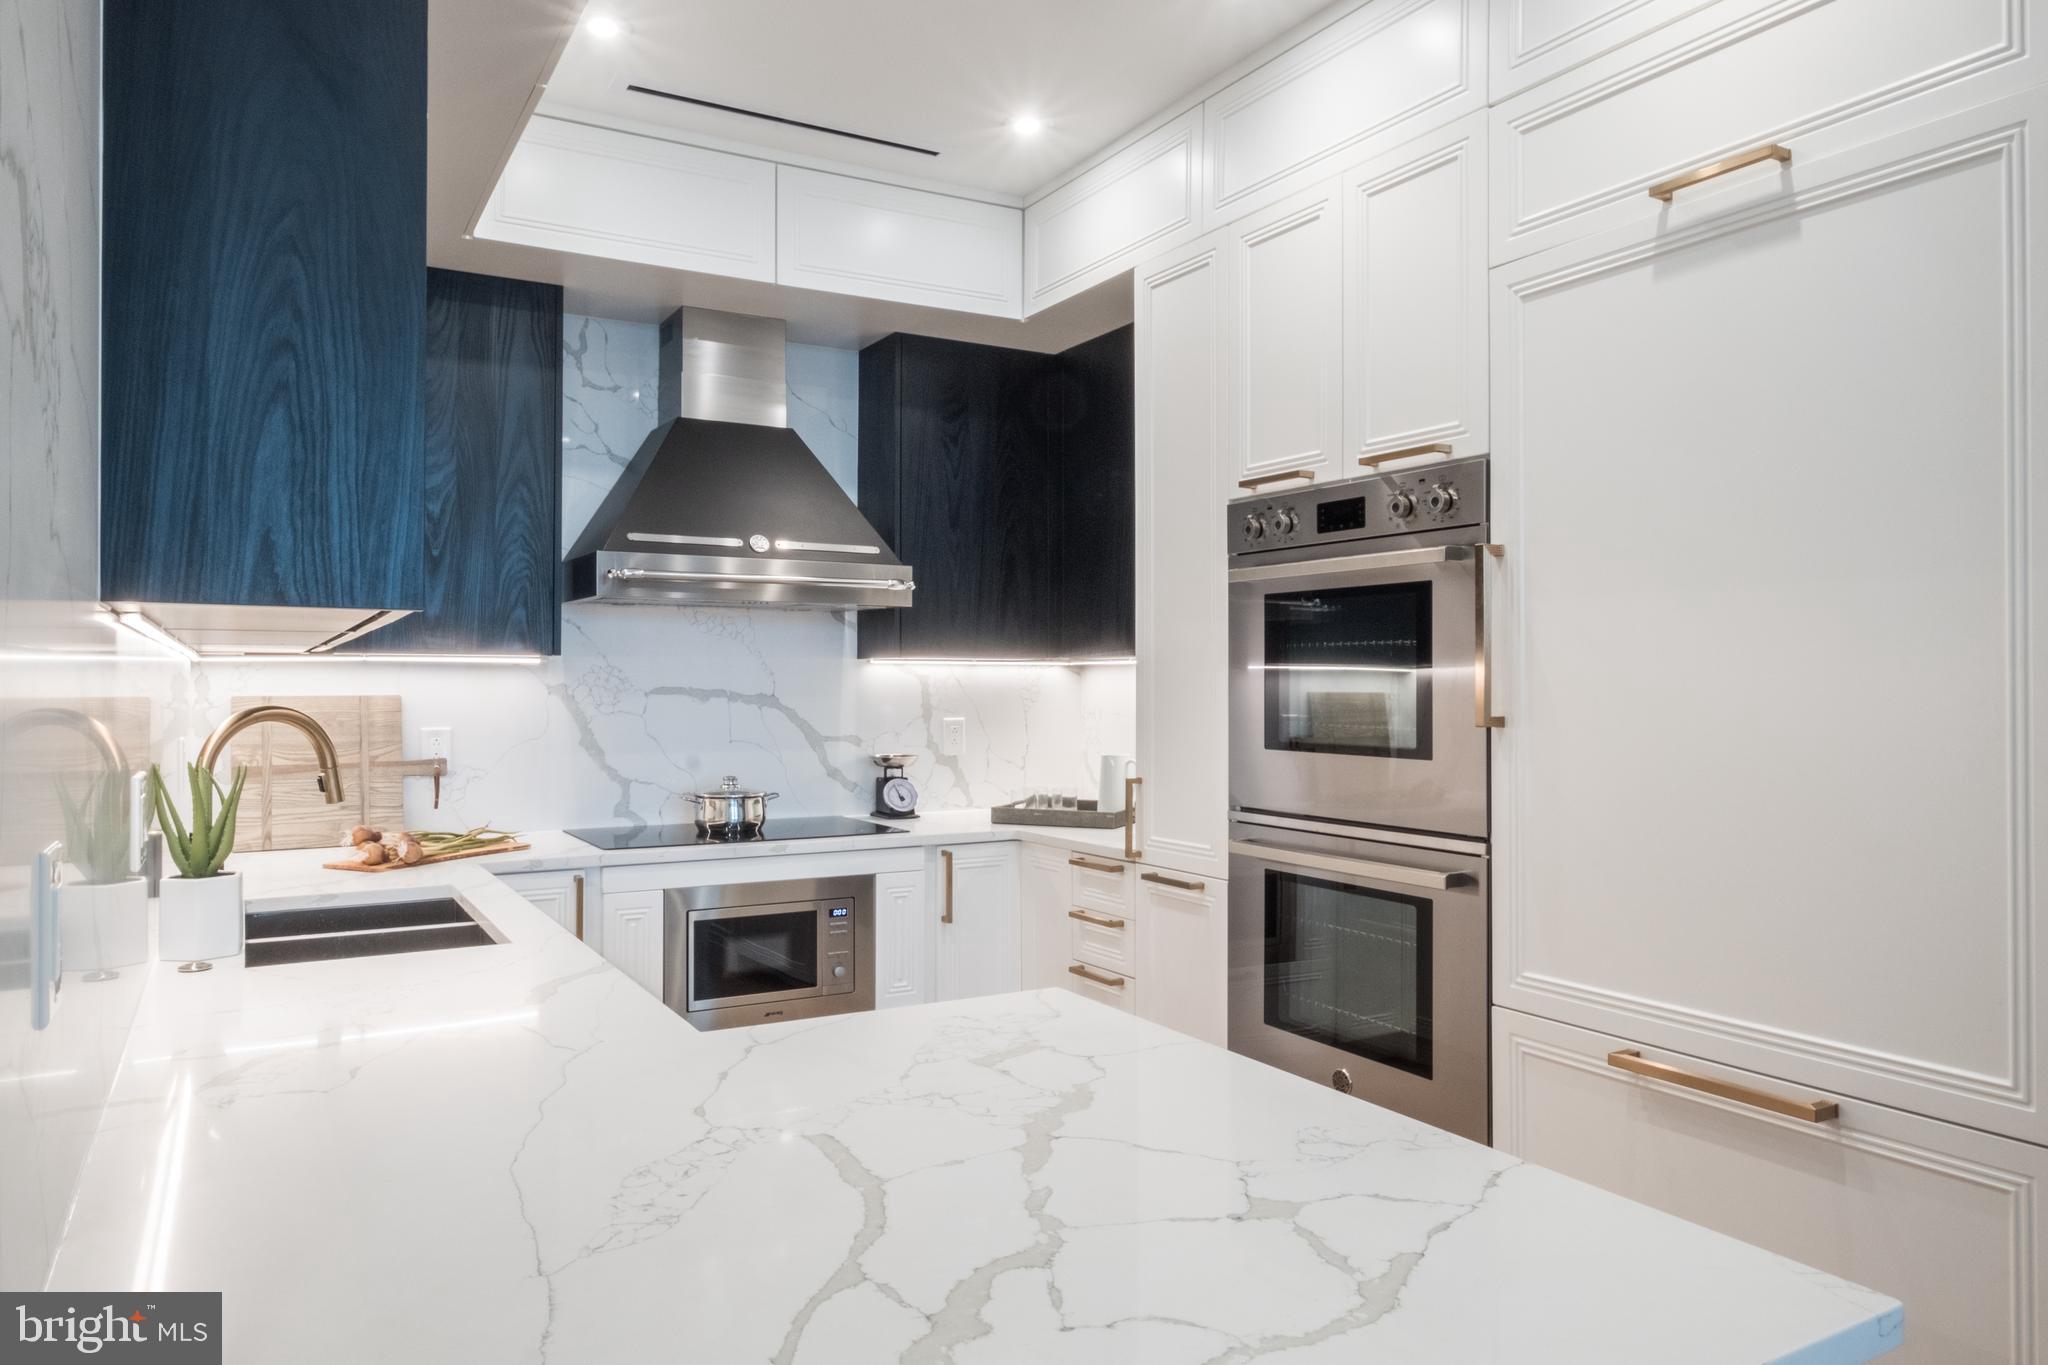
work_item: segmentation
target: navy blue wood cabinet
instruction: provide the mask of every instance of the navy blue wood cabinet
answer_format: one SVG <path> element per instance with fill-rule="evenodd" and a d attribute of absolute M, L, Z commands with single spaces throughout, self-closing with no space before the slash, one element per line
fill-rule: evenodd
<path fill-rule="evenodd" d="M 423 607 L 422 385 L 425 291 L 426 0 L 104 0 L 102 593 L 108 600 L 368 608 Z"/>
<path fill-rule="evenodd" d="M 1041 659 L 1130 656 L 1134 652 L 1133 521 L 1134 412 L 1131 329 L 1125 328 L 1056 356 L 896 333 L 864 349 L 861 358 L 859 483 L 862 512 L 914 571 L 918 587 L 910 608 L 863 612 L 858 623 L 859 654 L 865 658 Z"/>
<path fill-rule="evenodd" d="M 425 411 L 425 473 L 419 490 L 424 512 L 424 608 L 351 645 L 367 652 L 558 653 L 562 579 L 561 536 L 563 297 L 561 286 L 431 269 L 426 272 Z"/>

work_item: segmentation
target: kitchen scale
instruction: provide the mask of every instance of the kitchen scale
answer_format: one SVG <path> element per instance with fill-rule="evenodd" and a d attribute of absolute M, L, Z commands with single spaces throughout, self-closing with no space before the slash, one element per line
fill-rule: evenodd
<path fill-rule="evenodd" d="M 905 766 L 916 756 L 911 754 L 878 754 L 872 756 L 875 763 L 882 768 L 882 773 L 875 781 L 875 805 L 872 814 L 878 817 L 895 819 L 916 818 L 917 788 L 904 774 Z"/>

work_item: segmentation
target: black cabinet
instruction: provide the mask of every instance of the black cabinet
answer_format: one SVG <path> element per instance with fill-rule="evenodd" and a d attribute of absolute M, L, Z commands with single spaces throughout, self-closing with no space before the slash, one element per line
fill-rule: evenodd
<path fill-rule="evenodd" d="M 424 602 L 422 610 L 361 638 L 354 647 L 370 652 L 559 653 L 562 382 L 562 287 L 451 271 L 430 270 L 426 272 L 425 411 L 424 477 L 417 491 L 424 515 Z"/>
<path fill-rule="evenodd" d="M 865 658 L 1029 659 L 1127 656 L 1133 652 L 1132 523 L 1133 402 L 1131 328 L 1124 328 L 1058 356 L 902 334 L 886 338 L 861 352 L 860 433 L 860 508 L 917 576 L 914 606 L 861 613 L 858 651 Z"/>
<path fill-rule="evenodd" d="M 426 0 L 324 0 L 307 4 L 243 0 L 103 0 L 102 591 L 107 600 L 312 608 L 417 608 L 424 604 L 422 375 L 425 289 Z"/>

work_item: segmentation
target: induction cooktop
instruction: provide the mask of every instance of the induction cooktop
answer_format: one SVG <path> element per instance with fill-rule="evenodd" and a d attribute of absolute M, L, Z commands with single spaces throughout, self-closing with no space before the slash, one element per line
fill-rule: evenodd
<path fill-rule="evenodd" d="M 769 818 L 759 832 L 741 836 L 713 835 L 693 824 L 671 824 L 631 827 L 612 827 L 566 830 L 570 835 L 602 849 L 612 850 L 774 842 L 789 840 L 878 835 L 894 832 L 891 827 L 861 819 L 843 817 Z"/>

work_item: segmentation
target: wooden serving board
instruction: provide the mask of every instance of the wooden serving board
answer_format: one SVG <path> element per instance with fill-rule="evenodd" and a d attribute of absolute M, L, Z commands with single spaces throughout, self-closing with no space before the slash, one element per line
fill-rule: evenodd
<path fill-rule="evenodd" d="M 378 873 L 419 868 L 438 863 L 530 849 L 530 845 L 523 842 L 512 842 L 488 847 L 447 854 L 429 855 L 412 864 L 389 861 L 380 864 L 370 865 L 354 860 L 323 863 L 323 868 L 331 870 L 343 870 L 367 873 Z"/>

